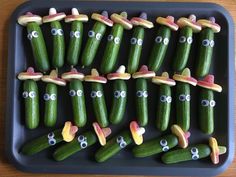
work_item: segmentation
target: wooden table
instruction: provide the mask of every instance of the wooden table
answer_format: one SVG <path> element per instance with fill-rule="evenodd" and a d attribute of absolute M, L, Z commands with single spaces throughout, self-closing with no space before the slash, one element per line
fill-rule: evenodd
<path fill-rule="evenodd" d="M 18 171 L 9 163 L 4 154 L 4 136 L 5 136 L 4 132 L 5 118 L 6 98 L 6 75 L 7 67 L 8 33 L 8 26 L 9 18 L 12 13 L 16 7 L 20 4 L 24 2 L 24 0 L 1 0 L 0 5 L 0 16 L 2 20 L 0 24 L 0 60 L 0 116 L 0 137 L 2 137 L 2 141 L 0 141 L 0 176 L 5 177 L 12 177 L 10 176 L 18 177 L 35 176 L 39 177 L 56 176 L 54 175 L 45 174 L 39 175 L 41 174 L 35 174 L 25 173 Z M 208 2 L 214 2 L 219 4 L 223 6 L 230 12 L 233 17 L 236 23 L 236 0 L 208 0 Z M 228 177 L 235 176 L 236 172 L 236 161 L 235 157 L 233 162 L 228 169 L 224 173 L 219 176 L 223 177 Z M 67 177 L 70 175 L 56 175 L 59 177 Z M 194 1 L 201 2 L 206 2 L 203 0 L 196 0 Z M 93 175 L 80 175 L 83 176 L 95 176 Z M 184 0 L 187 2 L 194 0 Z M 100 174 L 96 176 L 101 176 Z M 235 128 L 236 130 L 236 123 Z"/>

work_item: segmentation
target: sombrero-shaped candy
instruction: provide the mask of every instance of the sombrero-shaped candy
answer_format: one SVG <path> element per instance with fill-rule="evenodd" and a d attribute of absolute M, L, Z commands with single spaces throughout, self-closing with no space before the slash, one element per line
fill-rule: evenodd
<path fill-rule="evenodd" d="M 221 28 L 219 24 L 215 23 L 215 19 L 214 17 L 210 17 L 209 20 L 205 19 L 200 19 L 196 22 L 202 26 L 202 28 L 208 28 L 212 29 L 214 33 L 216 33 L 220 32 Z"/>
<path fill-rule="evenodd" d="M 191 73 L 189 69 L 190 68 L 185 68 L 182 72 L 181 74 L 174 74 L 173 79 L 177 81 L 187 83 L 192 85 L 195 86 L 197 85 L 197 80 L 192 77 L 191 78 Z"/>
<path fill-rule="evenodd" d="M 181 148 L 186 148 L 188 145 L 188 139 L 190 136 L 191 135 L 190 132 L 184 132 L 181 128 L 181 127 L 177 125 L 173 125 L 172 124 L 171 129 L 172 134 L 176 135 L 178 138 L 178 143 Z"/>
<path fill-rule="evenodd" d="M 161 76 L 156 76 L 152 78 L 152 82 L 159 85 L 164 84 L 171 86 L 177 85 L 176 84 L 174 80 L 169 78 L 169 74 L 167 72 L 163 72 Z"/>
<path fill-rule="evenodd" d="M 34 68 L 30 67 L 29 67 L 26 72 L 22 72 L 18 74 L 18 79 L 21 80 L 32 80 L 36 81 L 40 80 L 43 75 L 42 73 L 38 72 L 34 72 Z"/>
<path fill-rule="evenodd" d="M 143 135 L 145 132 L 145 128 L 141 127 L 139 127 L 138 123 L 136 121 L 132 121 L 130 124 L 130 129 L 133 139 L 135 143 L 135 144 L 139 145 L 143 143 Z"/>
<path fill-rule="evenodd" d="M 125 67 L 124 65 L 121 65 L 117 70 L 115 73 L 109 73 L 107 76 L 108 80 L 115 80 L 119 79 L 122 80 L 126 80 L 130 79 L 131 75 L 129 73 L 125 73 L 126 68 Z"/>
<path fill-rule="evenodd" d="M 82 81 L 84 78 L 84 74 L 79 72 L 74 68 L 72 68 L 70 72 L 63 73 L 61 77 L 63 77 L 61 78 L 67 81 L 69 81 L 73 79 L 77 79 Z"/>
<path fill-rule="evenodd" d="M 218 146 L 217 140 L 215 138 L 211 137 L 209 139 L 209 145 L 211 148 L 211 155 L 210 153 L 211 160 L 213 164 L 218 164 L 219 162 L 219 155 L 226 153 L 227 150 L 226 147 L 222 146 Z"/>
<path fill-rule="evenodd" d="M 140 69 L 139 68 L 139 72 L 138 70 L 137 72 L 132 74 L 132 78 L 136 79 L 139 78 L 150 78 L 155 76 L 155 72 L 153 71 L 149 71 L 147 66 L 146 65 L 142 65 Z"/>
<path fill-rule="evenodd" d="M 78 130 L 78 127 L 77 126 L 73 126 L 71 122 L 69 121 L 67 121 L 67 123 L 66 121 L 62 130 L 62 134 L 61 132 L 64 141 L 69 142 L 70 142 L 74 139 L 75 135 Z"/>
<path fill-rule="evenodd" d="M 67 15 L 65 18 L 65 22 L 67 23 L 75 21 L 87 22 L 88 20 L 88 16 L 84 14 L 79 14 L 79 13 L 77 8 L 72 8 L 71 11 L 71 15 Z"/>
<path fill-rule="evenodd" d="M 132 24 L 127 18 L 127 14 L 126 12 L 122 12 L 119 14 L 113 13 L 111 16 L 111 20 L 116 23 L 121 24 L 124 28 L 128 30 L 131 29 L 132 29 L 133 25 Z"/>
<path fill-rule="evenodd" d="M 180 28 L 186 27 L 187 26 L 191 28 L 192 28 L 193 32 L 197 32 L 201 31 L 202 28 L 201 25 L 196 22 L 196 16 L 193 14 L 191 14 L 188 18 L 182 17 L 178 19 L 177 23 Z"/>
<path fill-rule="evenodd" d="M 106 137 L 108 137 L 111 133 L 111 129 L 107 127 L 108 128 L 101 128 L 97 122 L 95 122 L 92 124 L 95 132 L 101 145 L 104 146 L 106 143 Z"/>
<path fill-rule="evenodd" d="M 166 18 L 162 17 L 158 17 L 156 20 L 157 23 L 168 27 L 174 31 L 177 31 L 179 27 L 178 26 L 178 25 L 174 23 L 174 17 L 172 16 L 167 16 Z"/>
<path fill-rule="evenodd" d="M 58 74 L 56 70 L 52 70 L 49 75 L 45 75 L 40 79 L 43 81 L 48 83 L 52 83 L 60 86 L 65 86 L 66 84 L 65 80 L 58 77 Z"/>
<path fill-rule="evenodd" d="M 212 75 L 207 75 L 203 80 L 199 80 L 197 83 L 198 86 L 208 89 L 215 91 L 220 92 L 222 91 L 222 87 L 219 85 L 214 83 L 214 76 Z"/>
<path fill-rule="evenodd" d="M 106 25 L 112 27 L 113 25 L 113 21 L 108 18 L 108 14 L 107 11 L 103 11 L 101 14 L 95 13 L 92 14 L 91 19 L 98 21 L 105 24 Z"/>
<path fill-rule="evenodd" d="M 40 25 L 42 24 L 42 17 L 38 15 L 32 14 L 31 12 L 27 12 L 25 15 L 21 15 L 18 19 L 18 23 L 23 26 L 26 26 L 28 23 L 33 22 L 34 22 Z"/>
<path fill-rule="evenodd" d="M 43 23 L 46 23 L 55 21 L 59 21 L 65 18 L 66 16 L 67 15 L 63 12 L 59 13 L 58 14 L 55 8 L 50 8 L 49 10 L 49 14 L 48 16 L 44 16 L 43 19 Z"/>
<path fill-rule="evenodd" d="M 84 77 L 84 81 L 89 82 L 106 83 L 107 81 L 108 80 L 104 77 L 99 75 L 98 71 L 96 69 L 92 69 L 91 71 L 91 75 L 87 75 Z"/>
<path fill-rule="evenodd" d="M 135 26 L 140 26 L 144 28 L 153 28 L 154 26 L 152 22 L 147 20 L 147 14 L 144 12 L 142 12 L 139 17 L 134 17 L 129 21 Z"/>

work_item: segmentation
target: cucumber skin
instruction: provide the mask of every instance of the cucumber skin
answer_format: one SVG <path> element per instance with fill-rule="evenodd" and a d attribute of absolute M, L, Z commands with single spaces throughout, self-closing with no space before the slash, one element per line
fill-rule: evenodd
<path fill-rule="evenodd" d="M 33 155 L 42 151 L 51 146 L 51 145 L 48 144 L 48 138 L 47 136 L 49 135 L 46 135 L 42 136 L 26 143 L 27 144 L 24 144 L 21 150 L 21 152 L 25 155 Z M 56 143 L 62 142 L 63 140 L 63 136 L 62 138 L 61 131 L 63 130 L 59 129 L 54 131 L 53 130 L 54 136 L 55 134 L 54 139 L 56 139 Z"/>
<path fill-rule="evenodd" d="M 95 57 L 100 44 L 101 40 L 97 41 L 95 37 L 89 38 L 91 37 L 89 37 L 86 44 L 82 54 L 81 60 L 82 64 L 82 66 L 84 66 L 86 67 L 91 65 Z M 102 38 L 105 33 L 106 29 L 106 25 L 100 22 L 96 22 L 94 25 L 92 30 L 97 34 L 97 33 L 101 33 L 102 36 Z"/>
<path fill-rule="evenodd" d="M 137 97 L 136 95 L 136 109 L 137 119 L 140 126 L 146 126 L 148 123 L 148 99 L 144 97 Z M 142 78 L 138 78 L 137 80 L 136 78 L 136 93 L 139 90 L 143 91 L 147 91 L 147 83 L 146 79 Z"/>
<path fill-rule="evenodd" d="M 213 40 L 214 40 L 214 31 L 213 33 L 212 29 L 206 28 L 202 30 L 200 34 L 200 44 L 198 59 L 195 61 L 197 61 L 196 74 L 197 77 L 202 77 L 206 76 L 209 72 L 212 59 L 213 49 L 213 47 L 208 46 L 206 47 L 202 45 L 202 40 L 206 39 Z"/>
<path fill-rule="evenodd" d="M 73 110 L 74 122 L 76 126 L 81 127 L 85 126 L 85 125 L 87 121 L 86 107 L 85 103 L 85 99 L 83 85 L 81 81 L 79 80 L 75 80 L 75 79 L 70 81 L 70 90 L 82 90 L 82 96 L 77 96 L 71 97 L 72 105 Z"/>
<path fill-rule="evenodd" d="M 47 127 L 51 127 L 55 126 L 57 118 L 57 101 L 58 98 L 55 99 L 57 100 L 52 100 L 44 101 L 45 102 L 44 123 Z M 50 94 L 48 95 L 55 94 L 56 94 L 56 98 L 57 96 L 57 85 L 56 85 L 52 83 L 47 83 L 46 90 L 45 94 L 46 93 Z"/>
<path fill-rule="evenodd" d="M 78 61 L 81 49 L 82 42 L 83 30 L 83 23 L 79 21 L 74 21 L 73 23 L 72 21 L 71 31 L 78 31 L 80 32 L 80 36 L 81 37 L 77 38 L 76 37 L 70 38 L 69 46 L 68 47 L 67 58 L 67 62 L 70 66 L 74 66 L 78 64 Z"/>
<path fill-rule="evenodd" d="M 92 91 L 101 91 L 103 95 L 104 96 L 100 97 L 92 98 L 93 105 L 95 116 L 98 122 L 101 127 L 107 127 L 109 125 L 107 111 L 105 100 L 104 92 L 103 91 L 103 87 L 101 83 L 94 83 L 90 84 L 92 85 Z"/>
<path fill-rule="evenodd" d="M 111 41 L 107 41 L 106 47 L 105 49 L 103 58 L 101 64 L 100 69 L 101 73 L 106 74 L 107 74 L 113 71 L 116 64 L 117 59 L 121 43 L 124 29 L 122 25 L 120 24 L 114 24 L 114 26 L 112 28 L 111 35 L 113 35 L 113 37 L 119 37 L 120 39 L 119 45 L 114 43 L 114 39 Z"/>
<path fill-rule="evenodd" d="M 202 144 L 198 144 L 200 145 L 197 145 L 183 149 L 174 150 L 170 152 L 165 153 L 161 158 L 164 163 L 167 164 L 171 164 L 181 162 L 192 160 L 191 148 L 194 147 L 198 148 L 199 153 L 199 159 L 204 158 L 210 155 L 211 151 L 210 147 L 208 145 Z"/>
<path fill-rule="evenodd" d="M 171 107 L 171 103 L 164 102 L 164 103 L 159 100 L 159 102 L 157 110 L 158 110 L 157 113 L 157 128 L 161 131 L 165 131 L 168 127 L 170 116 Z M 171 96 L 171 90 L 170 86 L 163 84 L 161 86 L 160 84 L 159 99 L 161 95 Z"/>
<path fill-rule="evenodd" d="M 38 87 L 36 82 L 32 80 L 25 80 L 23 86 L 23 90 L 28 92 L 33 91 L 37 94 L 36 95 L 33 99 L 28 97 L 24 100 L 25 104 L 25 121 L 26 127 L 30 129 L 34 129 L 38 127 L 39 123 L 40 116 L 39 113 L 39 100 Z"/>
<path fill-rule="evenodd" d="M 122 98 L 124 97 L 115 98 L 113 95 L 113 100 L 110 114 L 109 119 L 112 124 L 117 124 L 121 122 L 123 118 L 125 111 L 127 100 L 127 88 L 126 84 L 124 80 L 115 80 L 113 84 L 113 94 L 116 90 L 125 91 L 126 93 L 126 97 Z"/>
<path fill-rule="evenodd" d="M 107 144 L 99 149 L 98 150 L 95 154 L 95 160 L 98 162 L 103 162 L 109 159 L 113 156 L 117 154 L 122 148 L 121 149 L 119 145 L 116 141 L 116 139 L 120 136 L 122 136 L 126 142 L 127 144 L 127 146 L 132 143 L 132 136 L 129 131 L 123 131 L 123 132 L 113 138 L 107 142 Z"/>
<path fill-rule="evenodd" d="M 45 72 L 49 70 L 50 68 L 50 66 L 47 52 L 46 47 L 45 41 L 43 35 L 43 34 L 39 25 L 35 22 L 31 22 L 27 24 L 27 29 L 28 33 L 32 32 L 33 31 L 37 31 L 38 33 L 38 38 L 32 38 L 31 42 L 31 46 L 34 58 L 34 61 L 36 68 L 42 72 Z"/>
<path fill-rule="evenodd" d="M 182 43 L 178 42 L 176 52 L 176 56 L 174 62 L 174 66 L 173 64 L 174 71 L 181 71 L 185 68 L 188 61 L 190 51 L 191 47 L 191 44 L 188 44 L 187 41 L 184 43 Z M 180 34 L 179 37 L 184 36 L 186 37 L 186 39 L 193 36 L 193 31 L 191 27 L 185 26 L 180 30 Z"/>
<path fill-rule="evenodd" d="M 131 44 L 129 55 L 128 61 L 128 65 L 127 69 L 128 73 L 132 74 L 137 71 L 139 65 L 141 54 L 142 48 L 143 47 L 136 44 Z M 144 28 L 142 27 L 135 27 L 134 30 L 132 38 L 140 39 L 144 40 Z"/>
<path fill-rule="evenodd" d="M 190 96 L 190 85 L 186 83 L 178 82 L 176 85 L 176 113 L 177 123 L 184 131 L 188 131 L 190 126 L 190 101 L 185 101 L 183 102 L 179 100 L 179 95 L 182 94 L 189 94 Z"/>
<path fill-rule="evenodd" d="M 52 62 L 52 66 L 55 68 L 61 68 L 64 64 L 65 50 L 64 33 L 62 36 L 56 35 L 57 36 L 53 36 L 53 51 Z M 62 27 L 59 21 L 54 21 L 50 23 L 51 28 L 62 29 Z"/>
<path fill-rule="evenodd" d="M 163 42 L 159 43 L 154 42 L 154 46 L 153 46 L 149 60 L 148 67 L 151 70 L 157 72 L 162 64 L 165 57 L 168 46 L 168 44 L 166 45 L 163 44 Z M 166 38 L 170 39 L 171 35 L 171 30 L 167 27 L 162 25 L 158 31 L 156 36 L 162 36 L 163 39 Z"/>
<path fill-rule="evenodd" d="M 200 103 L 199 110 L 200 123 L 200 127 L 203 132 L 207 134 L 212 134 L 214 131 L 214 107 L 207 106 L 207 107 L 201 105 L 201 101 Z M 206 89 L 201 89 L 201 91 L 199 95 L 200 99 L 200 101 L 204 99 L 209 100 L 214 100 L 214 94 L 212 90 Z"/>
<path fill-rule="evenodd" d="M 164 139 L 168 142 L 168 145 L 170 149 L 178 145 L 178 140 L 176 136 L 172 135 L 167 135 L 162 137 L 161 137 L 149 140 L 150 141 L 145 142 L 142 144 L 133 148 L 132 152 L 135 157 L 146 157 L 150 156 L 163 152 L 162 149 L 162 145 L 161 147 L 160 142 L 163 138 Z"/>
<path fill-rule="evenodd" d="M 64 160 L 74 154 L 82 150 L 78 141 L 78 135 L 74 140 L 61 146 L 55 150 L 54 154 L 53 152 L 53 157 L 56 161 L 60 161 Z M 94 132 L 89 131 L 82 134 L 81 135 L 85 136 L 87 138 L 87 142 L 88 144 L 86 148 L 90 146 L 91 146 L 97 142 L 97 138 Z"/>

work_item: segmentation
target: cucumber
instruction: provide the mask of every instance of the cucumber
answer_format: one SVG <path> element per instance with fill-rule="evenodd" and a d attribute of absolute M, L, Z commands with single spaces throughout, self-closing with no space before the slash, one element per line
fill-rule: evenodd
<path fill-rule="evenodd" d="M 53 157 L 56 161 L 60 161 L 64 160 L 69 157 L 78 152 L 96 143 L 97 139 L 95 133 L 88 131 L 78 136 L 72 141 L 63 145 L 56 149 L 54 153 L 53 152 Z M 86 138 L 86 140 L 84 139 L 82 138 Z"/>
<path fill-rule="evenodd" d="M 185 149 L 180 149 L 165 153 L 162 157 L 162 161 L 166 164 L 171 164 L 186 161 L 193 160 L 192 158 L 193 154 L 191 153 L 191 149 L 194 147 L 198 149 L 198 153 L 199 159 L 204 158 L 210 155 L 211 151 L 210 147 L 208 145 L 200 144 L 198 145 L 194 145 L 196 146 L 189 147 Z"/>
<path fill-rule="evenodd" d="M 171 105 L 172 98 L 171 97 L 171 89 L 169 85 L 163 84 L 161 86 L 160 84 L 159 98 L 160 98 L 158 103 L 157 114 L 157 127 L 160 131 L 164 131 L 168 128 L 170 115 Z"/>
<path fill-rule="evenodd" d="M 124 131 L 117 136 L 108 141 L 105 146 L 101 147 L 95 154 L 95 160 L 98 162 L 103 162 L 109 159 L 113 156 L 117 154 L 122 148 L 121 149 L 120 145 L 117 141 L 118 136 L 119 137 L 123 137 L 123 141 L 120 143 L 124 143 L 121 146 L 123 146 L 123 148 L 128 145 L 132 143 L 132 137 L 129 131 Z M 125 142 L 125 143 L 122 142 L 126 141 Z"/>
<path fill-rule="evenodd" d="M 106 25 L 100 22 L 96 22 L 93 27 L 92 30 L 94 33 L 95 34 L 90 36 L 92 37 L 89 37 L 86 44 L 82 54 L 82 58 L 81 60 L 83 68 L 84 66 L 86 67 L 91 65 L 95 57 L 100 44 L 102 38 L 105 33 L 106 29 Z M 101 34 L 100 38 L 98 41 L 97 36 L 98 33 Z"/>
<path fill-rule="evenodd" d="M 69 85 L 70 91 L 69 91 L 71 98 L 73 111 L 74 123 L 79 127 L 84 127 L 87 121 L 86 108 L 85 103 L 85 99 L 83 87 L 82 82 L 80 80 L 76 80 L 74 79 L 70 81 L 70 87 Z"/>
<path fill-rule="evenodd" d="M 48 134 L 40 137 L 38 138 L 36 138 L 31 141 L 30 141 L 23 145 L 21 152 L 25 155 L 33 155 L 42 151 L 54 145 L 63 141 L 63 138 L 61 134 L 62 129 L 58 129 Z M 52 134 L 53 132 L 54 136 L 52 136 Z M 50 136 L 51 136 L 51 138 L 47 137 Z M 50 142 L 51 144 L 48 143 Z M 49 141 L 50 140 L 52 141 Z"/>
<path fill-rule="evenodd" d="M 47 83 L 46 87 L 46 91 L 44 95 L 45 105 L 44 119 L 44 123 L 47 127 L 51 127 L 55 126 L 57 118 L 57 85 L 56 85 L 52 83 Z"/>
<path fill-rule="evenodd" d="M 124 28 L 121 24 L 114 24 L 112 28 L 111 34 L 108 37 L 108 42 L 107 42 L 100 68 L 101 73 L 105 74 L 109 73 L 113 71 L 116 63 L 122 39 Z M 111 36 L 113 37 L 110 37 Z"/>
<path fill-rule="evenodd" d="M 25 121 L 26 127 L 30 129 L 34 129 L 38 127 L 39 123 L 39 101 L 38 88 L 36 82 L 32 80 L 25 80 L 23 86 L 23 91 L 24 89 L 23 96 L 25 99 Z"/>
<path fill-rule="evenodd" d="M 176 136 L 172 135 L 167 135 L 162 137 L 153 139 L 146 142 L 138 146 L 135 146 L 132 151 L 133 155 L 136 157 L 146 157 L 150 156 L 163 152 L 165 152 L 174 147 L 178 145 L 178 140 Z M 164 141 L 167 141 L 165 143 L 167 142 L 167 146 L 163 146 L 160 144 Z M 168 145 L 168 149 L 167 147 Z"/>
<path fill-rule="evenodd" d="M 73 21 L 72 23 L 70 35 L 70 39 L 67 54 L 67 62 L 70 66 L 74 66 L 78 64 L 79 55 L 80 55 L 82 41 L 83 31 L 83 23 L 79 21 Z"/>
<path fill-rule="evenodd" d="M 212 58 L 214 43 L 214 33 L 212 29 L 208 28 L 205 28 L 201 31 L 200 36 L 200 42 L 199 54 L 197 59 L 196 74 L 197 77 L 202 77 L 206 76 L 209 72 Z"/>
<path fill-rule="evenodd" d="M 42 72 L 45 72 L 49 70 L 50 68 L 48 56 L 47 52 L 46 47 L 45 41 L 40 27 L 36 22 L 31 22 L 27 24 L 28 39 L 29 38 L 30 40 L 32 49 L 34 58 L 34 61 L 36 68 Z"/>
<path fill-rule="evenodd" d="M 157 33 L 157 37 L 156 37 L 154 45 L 152 49 L 151 54 L 149 59 L 148 68 L 153 71 L 157 72 L 158 71 L 160 67 L 163 62 L 164 58 L 165 57 L 169 42 L 171 35 L 171 29 L 169 27 L 165 26 L 161 26 Z"/>
<path fill-rule="evenodd" d="M 191 27 L 187 26 L 186 26 L 182 28 L 181 28 L 179 36 L 179 41 L 177 45 L 175 60 L 174 59 L 173 67 L 174 71 L 181 71 L 185 68 L 188 61 L 190 51 L 192 42 L 193 31 Z"/>
<path fill-rule="evenodd" d="M 126 84 L 124 80 L 116 80 L 114 81 L 113 90 L 113 95 L 114 93 L 113 100 L 110 114 L 109 119 L 112 124 L 117 124 L 121 122 L 125 112 L 125 110 L 127 99 L 127 88 Z"/>

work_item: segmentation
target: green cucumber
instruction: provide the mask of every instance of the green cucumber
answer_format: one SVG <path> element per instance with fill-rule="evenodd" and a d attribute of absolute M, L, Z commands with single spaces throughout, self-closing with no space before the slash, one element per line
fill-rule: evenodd
<path fill-rule="evenodd" d="M 53 157 L 56 161 L 60 161 L 64 160 L 74 154 L 90 146 L 91 146 L 97 142 L 97 138 L 94 132 L 89 131 L 80 135 L 75 138 L 70 142 L 63 145 L 56 149 L 54 153 L 53 152 Z M 79 138 L 83 138 L 84 137 L 87 139 L 80 142 L 79 143 Z"/>
<path fill-rule="evenodd" d="M 45 72 L 49 70 L 50 68 L 48 56 L 46 48 L 45 40 L 44 39 L 43 34 L 39 25 L 35 22 L 31 22 L 27 24 L 28 39 L 29 38 L 30 40 L 32 49 L 34 58 L 34 62 L 38 70 Z"/>
<path fill-rule="evenodd" d="M 157 37 L 156 37 L 154 45 L 152 49 L 151 54 L 149 59 L 148 68 L 153 71 L 157 72 L 158 71 L 160 67 L 163 62 L 164 58 L 165 57 L 169 42 L 171 35 L 171 29 L 169 27 L 165 26 L 161 26 L 157 33 Z"/>
<path fill-rule="evenodd" d="M 132 137 L 129 131 L 124 131 L 117 136 L 108 141 L 105 146 L 101 147 L 95 154 L 95 158 L 97 162 L 103 162 L 109 159 L 113 156 L 117 154 L 122 148 L 121 148 L 119 143 L 117 142 L 117 138 L 119 137 L 123 137 L 123 139 L 126 143 L 126 146 L 132 143 Z M 125 147 L 124 145 L 123 149 Z"/>
<path fill-rule="evenodd" d="M 109 73 L 113 71 L 116 63 L 122 39 L 124 28 L 121 24 L 114 24 L 112 28 L 111 34 L 107 37 L 112 36 L 109 41 L 109 37 L 107 42 L 100 68 L 100 71 L 104 74 L 105 74 Z"/>
<path fill-rule="evenodd" d="M 70 39 L 67 54 L 67 62 L 70 66 L 74 66 L 78 64 L 79 55 L 80 55 L 82 41 L 83 31 L 83 23 L 79 21 L 73 21 L 72 23 L 70 35 Z"/>
<path fill-rule="evenodd" d="M 42 151 L 54 145 L 63 141 L 63 138 L 61 134 L 62 129 L 58 129 L 49 134 L 53 133 L 55 135 L 50 139 L 54 141 L 50 141 L 50 140 L 48 136 L 50 135 L 48 134 L 40 137 L 38 138 L 36 138 L 31 141 L 30 141 L 23 145 L 21 152 L 25 155 L 33 155 Z M 51 143 L 53 144 L 48 144 Z"/>
<path fill-rule="evenodd" d="M 208 145 L 200 144 L 198 145 L 197 145 L 183 149 L 174 150 L 170 152 L 165 153 L 161 158 L 164 163 L 167 164 L 171 164 L 181 162 L 192 160 L 193 160 L 192 157 L 191 149 L 194 147 L 198 149 L 198 151 L 199 159 L 207 157 L 210 155 L 211 151 L 210 147 Z"/>
<path fill-rule="evenodd" d="M 132 151 L 134 156 L 137 157 L 146 157 L 150 156 L 163 152 L 167 151 L 172 148 L 178 145 L 178 138 L 176 136 L 172 135 L 167 135 L 162 137 L 153 139 L 143 143 L 144 144 L 138 145 L 140 146 L 135 146 Z M 167 142 L 167 147 L 168 145 L 169 149 L 163 149 L 164 146 L 161 145 L 161 139 L 163 142 L 163 140 Z"/>
<path fill-rule="evenodd" d="M 110 114 L 109 119 L 112 124 L 117 124 L 121 122 L 125 112 L 126 103 L 127 101 L 127 88 L 126 84 L 124 80 L 115 80 L 113 86 L 113 91 L 114 95 L 112 105 Z"/>

